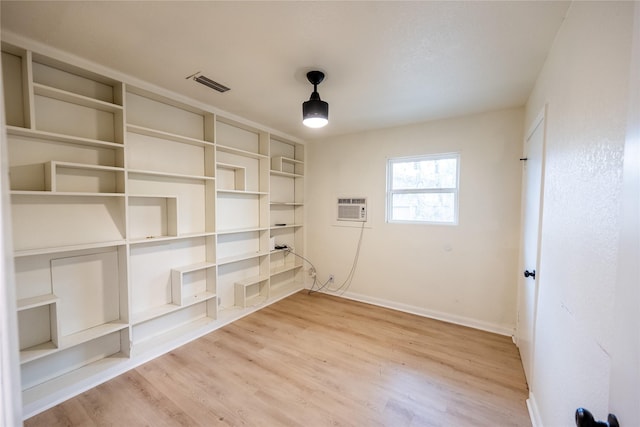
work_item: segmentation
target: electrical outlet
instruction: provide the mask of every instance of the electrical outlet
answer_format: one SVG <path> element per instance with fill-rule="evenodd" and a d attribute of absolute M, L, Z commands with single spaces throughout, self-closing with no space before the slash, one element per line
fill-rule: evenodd
<path fill-rule="evenodd" d="M 331 274 L 329 276 L 328 282 L 329 280 L 329 283 L 333 283 L 334 281 L 334 276 L 335 275 Z"/>
<path fill-rule="evenodd" d="M 314 277 L 316 276 L 316 273 L 315 268 L 311 267 L 308 271 L 309 276 Z"/>

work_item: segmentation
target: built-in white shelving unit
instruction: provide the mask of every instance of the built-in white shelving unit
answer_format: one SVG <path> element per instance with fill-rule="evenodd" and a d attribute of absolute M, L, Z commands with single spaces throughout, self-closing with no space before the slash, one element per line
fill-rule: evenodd
<path fill-rule="evenodd" d="M 27 417 L 272 302 L 303 287 L 302 259 L 286 250 L 271 250 L 271 240 L 301 255 L 303 249 L 304 143 L 273 133 L 235 117 L 225 116 L 202 104 L 158 93 L 152 88 L 111 78 L 108 71 L 88 70 L 45 53 L 2 42 L 2 59 L 8 140 L 10 186 L 24 412 Z"/>

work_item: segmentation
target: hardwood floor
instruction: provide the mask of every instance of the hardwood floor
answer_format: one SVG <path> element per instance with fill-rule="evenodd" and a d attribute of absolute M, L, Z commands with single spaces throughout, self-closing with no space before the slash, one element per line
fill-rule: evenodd
<path fill-rule="evenodd" d="M 219 425 L 242 426 L 530 426 L 526 405 L 527 389 L 518 352 L 510 338 L 321 294 L 300 292 L 111 380 L 26 421 L 25 426 L 212 426 Z"/>

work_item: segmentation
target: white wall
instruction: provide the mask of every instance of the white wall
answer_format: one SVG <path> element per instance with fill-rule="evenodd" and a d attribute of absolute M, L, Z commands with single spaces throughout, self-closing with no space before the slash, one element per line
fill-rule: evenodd
<path fill-rule="evenodd" d="M 544 426 L 573 425 L 574 410 L 581 406 L 590 409 L 598 419 L 607 419 L 611 346 L 618 253 L 623 155 L 626 122 L 632 26 L 632 2 L 573 2 L 526 107 L 527 127 L 544 104 L 548 102 L 545 185 L 537 319 L 534 348 L 534 370 L 530 388 L 534 415 Z"/>
<path fill-rule="evenodd" d="M 519 239 L 522 137 L 524 116 L 522 109 L 510 109 L 464 117 L 367 132 L 308 143 L 307 170 L 307 253 L 324 281 L 329 273 L 335 274 L 337 286 L 345 279 L 350 270 L 360 229 L 335 226 L 335 197 L 351 195 L 368 197 L 369 221 L 365 230 L 357 271 L 347 296 L 511 335 L 515 326 L 517 267 Z M 461 155 L 459 226 L 391 224 L 385 222 L 386 158 L 458 151 Z"/>

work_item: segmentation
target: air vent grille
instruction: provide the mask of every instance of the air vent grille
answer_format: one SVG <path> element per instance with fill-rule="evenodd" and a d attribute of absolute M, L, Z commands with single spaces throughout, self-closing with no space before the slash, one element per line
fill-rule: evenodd
<path fill-rule="evenodd" d="M 204 85 L 221 93 L 223 93 L 230 90 L 230 88 L 207 77 L 202 75 L 198 75 L 197 73 L 186 78 L 192 78 L 199 83 Z"/>

